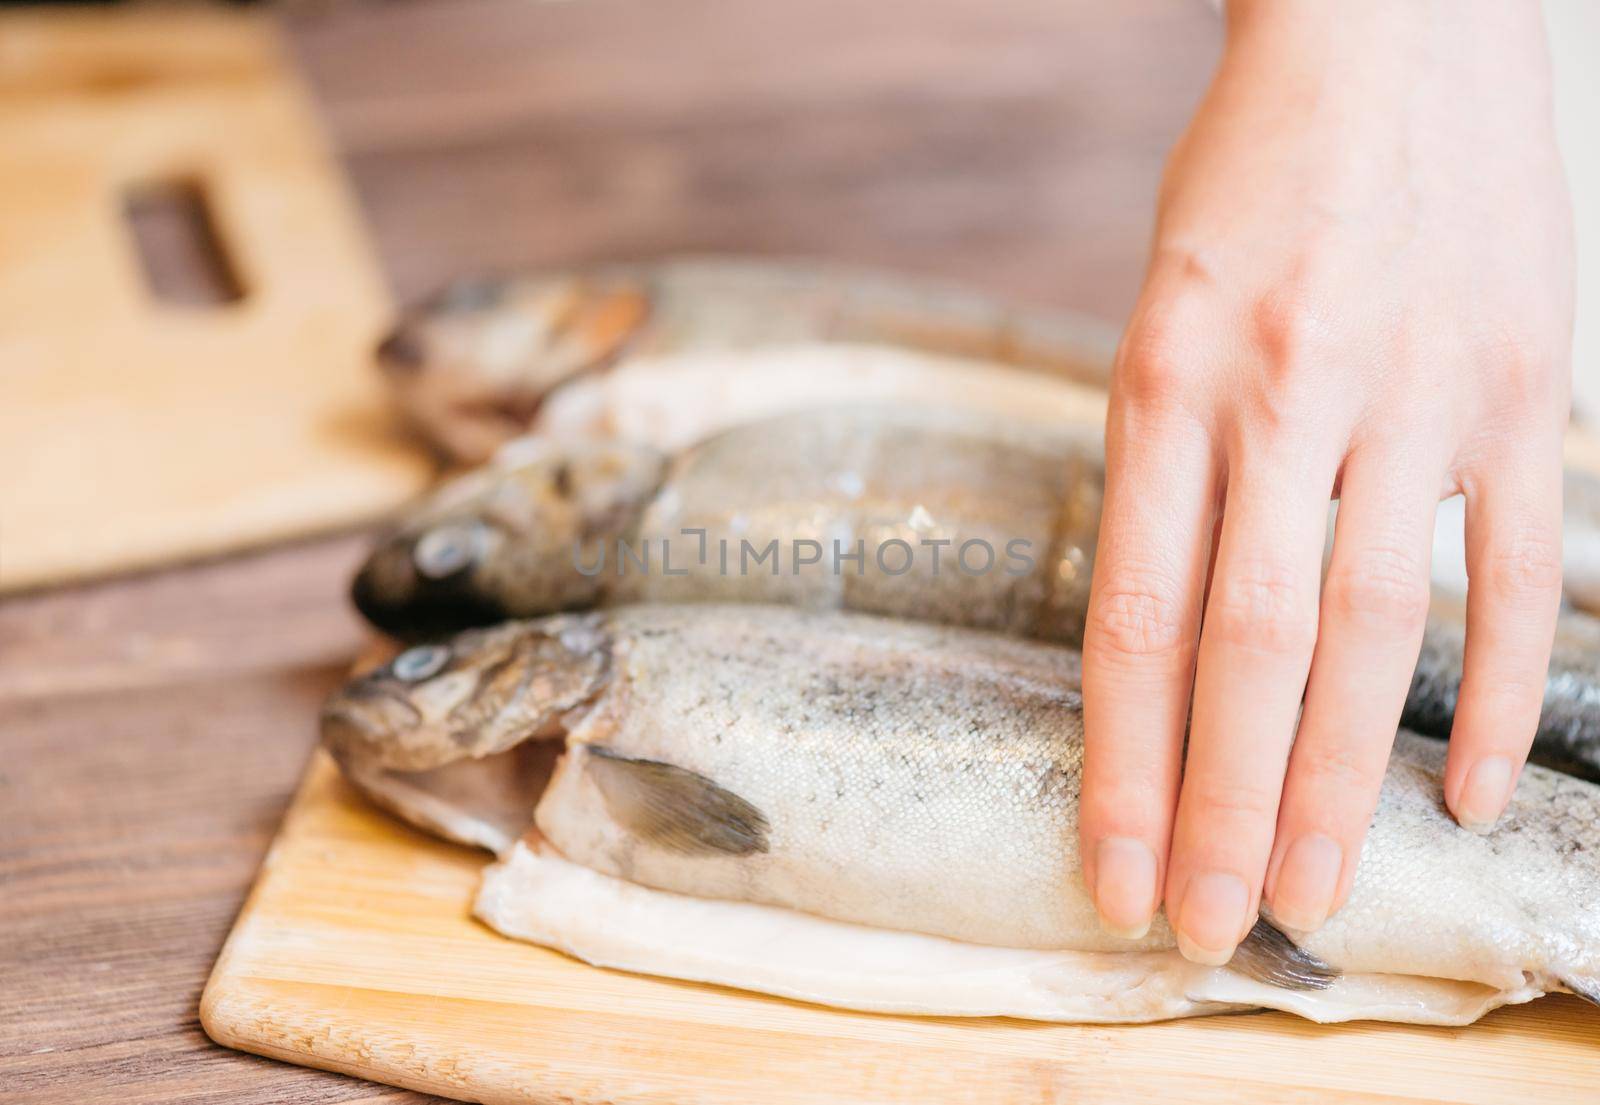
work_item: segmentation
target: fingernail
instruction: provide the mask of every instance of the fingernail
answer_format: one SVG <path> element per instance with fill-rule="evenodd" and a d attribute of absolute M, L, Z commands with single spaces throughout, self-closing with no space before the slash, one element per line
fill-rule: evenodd
<path fill-rule="evenodd" d="M 1133 940 L 1143 937 L 1149 929 L 1155 907 L 1156 887 L 1156 860 L 1150 848 L 1140 840 L 1124 837 L 1107 837 L 1098 843 L 1095 850 L 1096 868 L 1095 903 L 1102 929 L 1112 935 Z"/>
<path fill-rule="evenodd" d="M 1320 927 L 1326 920 L 1333 907 L 1342 867 L 1342 850 L 1337 842 L 1324 834 L 1307 834 L 1296 839 L 1286 852 L 1280 866 L 1271 904 L 1272 917 L 1280 926 L 1300 931 L 1311 931 Z"/>
<path fill-rule="evenodd" d="M 1185 958 L 1200 964 L 1219 966 L 1228 962 L 1245 931 L 1250 894 L 1239 876 L 1222 872 L 1203 872 L 1190 879 L 1174 928 L 1178 948 Z"/>
<path fill-rule="evenodd" d="M 1478 761 L 1469 771 L 1458 795 L 1455 812 L 1460 826 L 1476 833 L 1487 833 L 1494 827 L 1510 798 L 1513 768 L 1509 758 L 1502 756 L 1491 756 Z"/>

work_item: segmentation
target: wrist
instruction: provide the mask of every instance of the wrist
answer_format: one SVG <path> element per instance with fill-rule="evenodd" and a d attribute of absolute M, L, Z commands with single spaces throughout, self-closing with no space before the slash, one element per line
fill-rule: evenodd
<path fill-rule="evenodd" d="M 1481 102 L 1486 95 L 1506 104 L 1542 104 L 1549 96 L 1549 66 L 1542 9 L 1537 0 L 1225 0 L 1228 38 L 1223 68 L 1247 72 L 1264 87 L 1299 89 L 1318 99 L 1330 93 L 1342 100 L 1360 99 L 1364 89 L 1386 102 L 1398 95 L 1415 104 L 1437 99 L 1459 107 L 1461 96 Z"/>
<path fill-rule="evenodd" d="M 1329 50 L 1349 48 L 1365 51 L 1383 51 L 1391 47 L 1445 49 L 1457 56 L 1505 57 L 1531 47 L 1543 52 L 1545 35 L 1542 7 L 1536 0 L 1222 0 L 1229 43 L 1265 38 L 1301 45 L 1319 44 Z"/>

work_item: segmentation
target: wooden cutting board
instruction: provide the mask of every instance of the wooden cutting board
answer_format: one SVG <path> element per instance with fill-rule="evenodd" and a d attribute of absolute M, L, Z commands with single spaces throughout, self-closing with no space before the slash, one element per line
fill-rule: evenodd
<path fill-rule="evenodd" d="M 205 554 L 368 520 L 415 492 L 429 476 L 426 459 L 394 437 L 370 351 L 391 307 L 345 185 L 270 22 L 224 11 L 156 10 L 0 14 L 0 471 L 0 592 Z M 162 196 L 184 199 L 226 274 L 224 295 L 205 303 L 167 297 L 134 231 L 138 210 Z"/>
<path fill-rule="evenodd" d="M 503 938 L 471 919 L 468 911 L 485 855 L 425 838 L 365 804 L 319 751 L 204 993 L 200 1018 L 210 1037 L 230 1047 L 470 1101 L 704 1105 L 979 1102 L 1039 1104 L 1317 1102 L 1592 1103 L 1600 1098 L 1600 1014 L 1564 995 L 1498 1011 L 1472 1027 L 1450 1029 L 1371 1024 L 1317 1026 L 1283 1014 L 1236 1015 L 1141 1026 L 1059 1026 L 1006 1020 L 905 1018 L 830 1010 L 758 995 L 596 969 L 550 951 Z"/>

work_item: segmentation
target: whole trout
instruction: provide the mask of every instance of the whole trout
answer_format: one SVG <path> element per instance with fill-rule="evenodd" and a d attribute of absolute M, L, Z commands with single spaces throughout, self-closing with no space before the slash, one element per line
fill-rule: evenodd
<path fill-rule="evenodd" d="M 376 350 L 378 363 L 412 421 L 445 456 L 469 464 L 486 460 L 501 443 L 526 431 L 543 401 L 561 384 L 636 360 L 688 352 L 744 350 L 808 343 L 877 344 L 1008 365 L 1054 377 L 1103 384 L 1117 339 L 1113 327 L 1068 311 L 1013 306 L 967 289 L 826 263 L 708 257 L 666 261 L 599 265 L 571 270 L 459 281 L 404 313 Z"/>
<path fill-rule="evenodd" d="M 621 439 L 526 439 L 506 461 L 448 483 L 381 538 L 353 583 L 352 600 L 373 624 L 400 637 L 416 637 L 567 609 L 634 602 L 780 602 L 813 609 L 843 609 L 988 629 L 1076 646 L 1083 638 L 1104 474 L 1097 436 L 1090 433 L 977 413 L 888 405 L 825 408 L 736 427 L 673 456 Z M 1583 614 L 1564 614 L 1533 754 L 1536 762 L 1600 779 L 1600 623 Z M 1465 624 L 1458 604 L 1440 600 L 1428 625 L 1402 723 L 1427 735 L 1449 736 L 1462 669 Z"/>
<path fill-rule="evenodd" d="M 353 583 L 352 600 L 374 625 L 401 636 L 415 636 L 580 606 L 648 601 L 750 601 L 848 609 L 985 628 L 1070 643 L 1081 640 L 1103 483 L 1100 450 L 1092 434 L 934 408 L 861 406 L 789 415 L 726 431 L 674 457 L 625 441 L 529 439 L 512 462 L 449 483 L 380 541 Z"/>
<path fill-rule="evenodd" d="M 332 697 L 323 712 L 323 740 L 353 779 L 386 805 L 428 828 L 490 845 L 507 857 L 479 907 L 499 927 L 563 946 L 585 947 L 578 929 L 619 924 L 602 916 L 567 920 L 572 905 L 515 890 L 536 854 L 588 870 L 586 887 L 647 888 L 667 896 L 642 898 L 625 961 L 636 968 L 706 978 L 703 940 L 746 923 L 822 944 L 886 931 L 939 939 L 930 952 L 958 964 L 970 945 L 1032 954 L 1087 953 L 1098 969 L 1139 962 L 1149 987 L 1109 997 L 1092 1019 L 1140 1019 L 1261 1003 L 1324 1019 L 1460 1020 L 1558 988 L 1593 996 L 1600 978 L 1600 787 L 1530 767 L 1497 830 L 1483 837 L 1457 827 L 1439 803 L 1443 746 L 1400 733 L 1349 902 L 1316 933 L 1296 935 L 1259 922 L 1221 976 L 1183 962 L 1162 919 L 1137 941 L 1102 933 L 1080 878 L 1076 818 L 1082 751 L 1076 656 L 1068 650 L 967 630 L 781 607 L 635 607 L 510 624 L 415 648 Z M 468 789 L 432 785 L 463 765 L 510 770 L 511 756 L 531 738 L 562 735 L 567 753 L 541 798 L 530 785 L 525 809 L 537 802 L 537 833 L 521 846 L 503 800 L 485 817 Z M 816 963 L 794 963 L 792 948 L 772 948 L 781 969 L 750 959 L 742 976 L 722 959 L 717 982 L 795 993 Z M 683 912 L 685 899 L 725 904 L 698 915 L 712 936 L 649 944 L 649 909 Z M 858 991 L 816 982 L 811 998 L 877 1007 Z M 954 1012 L 933 987 L 916 1012 Z M 1062 1018 L 1086 1015 L 1071 1001 L 1053 1007 Z M 490 821 L 479 836 L 459 829 Z"/>

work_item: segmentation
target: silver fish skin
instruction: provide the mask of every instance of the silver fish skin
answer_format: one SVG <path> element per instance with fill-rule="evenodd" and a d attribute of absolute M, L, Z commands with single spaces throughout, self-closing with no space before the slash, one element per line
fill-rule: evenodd
<path fill-rule="evenodd" d="M 442 454 L 470 465 L 487 460 L 500 444 L 526 431 L 541 401 L 561 383 L 635 358 L 702 350 L 746 349 L 805 342 L 874 343 L 983 360 L 1084 382 L 1104 384 L 1116 341 L 1115 328 L 1069 311 L 1014 306 L 964 288 L 840 265 L 806 261 L 707 257 L 594 266 L 459 281 L 405 312 L 377 349 L 377 362 L 411 420 Z"/>
<path fill-rule="evenodd" d="M 777 602 L 812 609 L 843 609 L 994 630 L 1074 644 L 1081 640 L 1099 518 L 1104 469 L 1094 435 L 1033 427 L 940 408 L 876 407 L 840 408 L 773 419 L 719 435 L 678 456 L 630 535 L 635 546 L 669 552 L 682 574 L 667 572 L 664 557 L 646 572 L 629 563 L 612 564 L 604 595 L 609 603 Z"/>
<path fill-rule="evenodd" d="M 667 460 L 648 447 L 616 441 L 524 441 L 523 453 L 447 484 L 380 538 L 352 585 L 352 599 L 369 621 L 389 632 L 409 638 L 574 607 L 647 601 L 777 601 L 814 608 L 843 608 L 972 626 L 1073 643 L 1081 639 L 1090 566 L 1097 537 L 1103 471 L 1095 435 L 940 409 L 881 405 L 825 409 L 735 428 Z"/>
<path fill-rule="evenodd" d="M 674 454 L 729 429 L 785 415 L 840 406 L 891 405 L 940 408 L 1055 430 L 1065 427 L 1098 427 L 1104 423 L 1107 399 L 1105 391 L 997 364 L 928 354 L 892 346 L 815 342 L 743 350 L 690 352 L 631 360 L 603 374 L 595 374 L 562 386 L 541 406 L 530 436 L 609 438 L 641 442 Z"/>
<path fill-rule="evenodd" d="M 581 607 L 642 602 L 779 602 L 814 609 L 842 609 L 987 629 L 1074 645 L 1083 640 L 1104 473 L 1095 435 L 932 407 L 878 405 L 826 408 L 739 426 L 669 458 L 646 446 L 621 441 L 526 439 L 503 462 L 448 483 L 380 539 L 352 585 L 353 602 L 379 629 L 408 638 Z M 1535 762 L 1600 780 L 1600 622 L 1578 611 L 1564 612 L 1532 755 Z M 1464 613 L 1458 603 L 1440 594 L 1429 623 L 1401 722 L 1426 736 L 1449 736 L 1463 667 Z M 969 540 L 974 552 L 968 572 L 958 557 Z"/>
<path fill-rule="evenodd" d="M 1600 781 L 1600 618 L 1567 608 L 1558 618 L 1541 711 L 1529 757 L 1534 763 L 1593 781 Z M 1449 737 L 1458 700 L 1465 655 L 1466 633 L 1465 608 L 1459 597 L 1436 593 L 1400 724 L 1428 736 Z"/>
<path fill-rule="evenodd" d="M 1082 884 L 1075 822 L 1082 751 L 1075 653 L 987 633 L 840 613 L 740 605 L 628 608 L 509 625 L 450 645 L 450 654 L 368 677 L 378 683 L 336 695 L 324 715 L 324 738 L 367 782 L 504 754 L 515 733 L 565 732 L 568 753 L 537 806 L 537 830 L 565 859 L 627 882 L 696 898 L 761 903 L 854 924 L 1006 947 L 1139 952 L 1172 947 L 1164 920 L 1138 941 L 1104 935 Z M 1258 926 L 1230 968 L 1288 989 L 1317 989 L 1344 975 L 1419 976 L 1466 981 L 1503 990 L 1567 988 L 1592 997 L 1600 980 L 1600 787 L 1534 767 L 1526 771 L 1504 819 L 1487 837 L 1457 827 L 1439 802 L 1444 746 L 1401 732 L 1349 901 L 1321 930 L 1301 935 Z M 557 687 L 557 693 L 500 693 L 487 710 L 476 687 L 488 671 L 494 686 Z M 509 671 L 507 649 L 537 670 Z M 406 710 L 374 704 L 391 697 L 408 703 Z"/>

